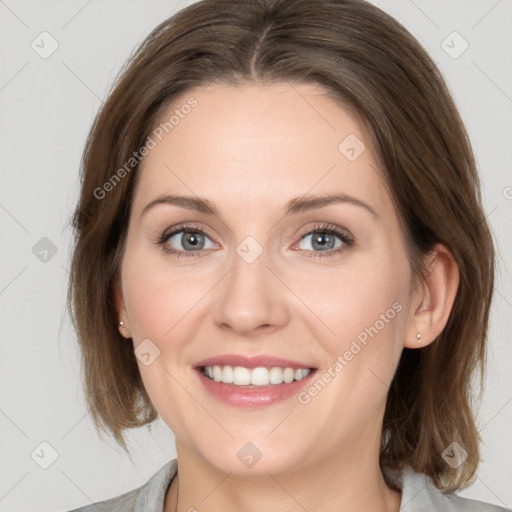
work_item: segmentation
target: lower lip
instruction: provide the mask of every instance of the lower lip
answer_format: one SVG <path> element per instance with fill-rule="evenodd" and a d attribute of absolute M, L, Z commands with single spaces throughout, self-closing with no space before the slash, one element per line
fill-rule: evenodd
<path fill-rule="evenodd" d="M 215 381 L 207 377 L 203 374 L 202 369 L 196 369 L 198 375 L 202 383 L 209 392 L 218 400 L 229 405 L 244 408 L 251 408 L 269 405 L 288 399 L 293 396 L 298 394 L 303 387 L 309 383 L 316 370 L 311 370 L 308 376 L 299 381 L 294 381 L 290 383 L 284 383 L 276 385 L 260 386 L 238 386 Z"/>

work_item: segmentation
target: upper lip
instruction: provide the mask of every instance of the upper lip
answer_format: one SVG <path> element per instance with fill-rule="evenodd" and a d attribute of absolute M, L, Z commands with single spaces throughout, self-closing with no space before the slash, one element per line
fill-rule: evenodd
<path fill-rule="evenodd" d="M 237 354 L 226 354 L 208 358 L 197 362 L 194 367 L 199 368 L 207 366 L 223 366 L 227 365 L 244 367 L 248 368 L 265 367 L 269 368 L 273 367 L 277 367 L 297 369 L 303 369 L 314 368 L 309 364 L 290 360 L 268 355 L 249 356 L 245 356 Z"/>

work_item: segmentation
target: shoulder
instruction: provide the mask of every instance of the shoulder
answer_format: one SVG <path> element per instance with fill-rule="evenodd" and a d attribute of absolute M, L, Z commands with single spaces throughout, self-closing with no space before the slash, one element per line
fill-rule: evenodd
<path fill-rule="evenodd" d="M 383 468 L 386 478 L 391 485 L 402 490 L 402 499 L 400 512 L 422 512 L 426 511 L 447 512 L 512 512 L 512 510 L 507 508 L 483 502 L 462 497 L 452 493 L 446 493 L 437 488 L 430 477 L 422 473 L 415 472 L 412 467 L 406 466 L 401 473 L 392 471 L 388 468 Z"/>
<path fill-rule="evenodd" d="M 69 511 L 67 512 L 162 512 L 166 493 L 169 486 L 177 472 L 177 459 L 173 459 L 166 464 L 158 471 L 143 485 L 135 489 L 118 496 Z"/>
<path fill-rule="evenodd" d="M 510 512 L 511 509 L 502 507 L 497 505 L 490 504 L 485 502 L 465 498 L 453 494 L 445 495 L 448 501 L 452 507 L 450 510 L 456 511 L 481 512 Z"/>
<path fill-rule="evenodd" d="M 116 497 L 107 500 L 93 503 L 67 512 L 110 512 L 135 511 L 135 503 L 142 487 Z"/>

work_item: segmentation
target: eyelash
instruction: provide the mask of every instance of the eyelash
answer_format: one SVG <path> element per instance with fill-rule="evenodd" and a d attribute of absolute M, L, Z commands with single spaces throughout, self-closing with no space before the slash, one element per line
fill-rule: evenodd
<path fill-rule="evenodd" d="M 321 224 L 308 229 L 304 231 L 300 234 L 300 241 L 308 235 L 315 233 L 334 235 L 338 237 L 344 244 L 337 249 L 326 251 L 305 251 L 312 253 L 311 257 L 332 257 L 339 254 L 354 245 L 354 238 L 350 235 L 346 231 L 329 224 Z M 165 232 L 160 236 L 156 243 L 161 246 L 166 253 L 179 257 L 196 257 L 201 256 L 204 250 L 194 251 L 186 251 L 176 250 L 168 247 L 166 243 L 173 235 L 180 233 L 199 233 L 210 237 L 201 229 L 193 225 L 187 224 L 182 224 L 169 233 Z"/>

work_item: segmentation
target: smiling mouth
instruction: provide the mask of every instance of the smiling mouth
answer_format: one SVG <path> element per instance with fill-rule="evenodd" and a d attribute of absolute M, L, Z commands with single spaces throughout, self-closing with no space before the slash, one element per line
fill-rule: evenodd
<path fill-rule="evenodd" d="M 243 387 L 255 387 L 281 385 L 299 381 L 303 379 L 316 370 L 315 368 L 306 368 L 294 369 L 290 367 L 280 367 L 276 366 L 270 367 L 264 367 L 248 368 L 241 366 L 218 365 L 212 366 L 201 366 L 198 369 L 205 377 L 213 381 L 226 384 Z"/>

